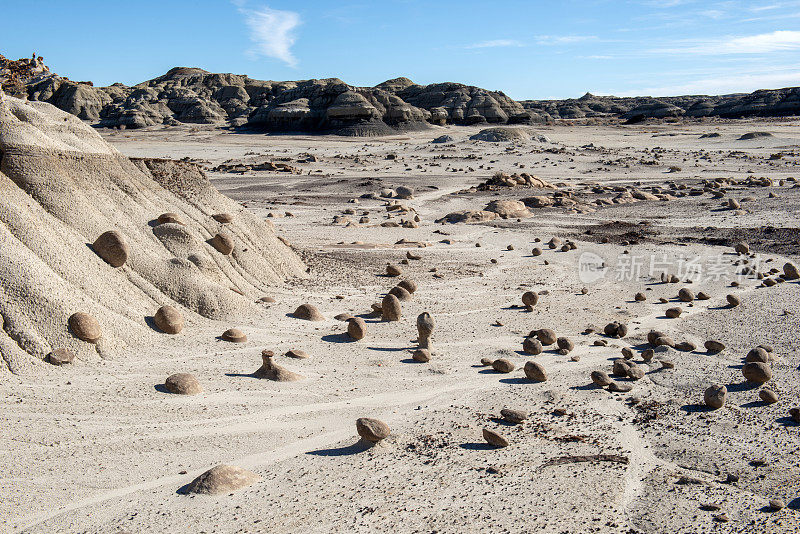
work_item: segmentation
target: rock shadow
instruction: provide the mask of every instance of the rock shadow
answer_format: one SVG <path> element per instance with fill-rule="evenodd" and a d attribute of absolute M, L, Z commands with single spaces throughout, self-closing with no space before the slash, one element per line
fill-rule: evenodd
<path fill-rule="evenodd" d="M 345 333 L 340 333 L 336 334 L 330 334 L 322 336 L 322 341 L 341 344 L 352 343 L 357 341 Z"/>
<path fill-rule="evenodd" d="M 359 439 L 356 443 L 342 447 L 326 449 L 321 449 L 307 452 L 308 455 L 329 457 L 332 456 L 346 456 L 358 454 L 366 451 L 375 446 L 375 445 L 363 439 Z"/>
<path fill-rule="evenodd" d="M 462 449 L 474 451 L 481 451 L 492 450 L 497 448 L 485 442 L 483 443 L 464 443 L 459 445 Z"/>

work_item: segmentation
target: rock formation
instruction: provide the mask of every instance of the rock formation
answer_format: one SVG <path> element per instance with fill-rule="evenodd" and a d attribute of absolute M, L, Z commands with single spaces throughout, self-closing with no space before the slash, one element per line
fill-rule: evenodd
<path fill-rule="evenodd" d="M 76 82 L 50 72 L 40 57 L 12 61 L 0 56 L 0 83 L 7 94 L 50 103 L 90 123 L 104 127 L 131 128 L 187 123 L 239 127 L 272 132 L 315 132 L 365 136 L 385 135 L 428 125 L 517 124 L 537 124 L 559 119 L 610 119 L 634 122 L 648 118 L 786 116 L 800 114 L 800 87 L 719 96 L 635 97 L 596 96 L 589 93 L 578 99 L 515 101 L 503 93 L 452 82 L 420 85 L 406 78 L 388 80 L 374 87 L 356 87 L 336 78 L 295 81 L 256 81 L 244 75 L 213 73 L 197 68 L 175 67 L 163 75 L 131 87 L 118 83 L 105 87 L 94 87 L 91 82 Z M 487 130 L 475 139 L 504 140 L 507 133 Z"/>
<path fill-rule="evenodd" d="M 47 103 L 25 101 L 0 94 L 0 250 L 0 314 L 4 328 L 0 332 L 0 369 L 17 373 L 41 362 L 56 348 L 64 348 L 87 362 L 155 334 L 145 320 L 165 304 L 208 318 L 223 319 L 259 311 L 254 302 L 266 286 L 294 276 L 304 276 L 304 267 L 298 256 L 279 240 L 270 226 L 215 190 L 199 167 L 188 163 L 165 160 L 131 160 L 110 146 L 87 124 Z M 223 212 L 237 213 L 236 221 L 225 229 L 245 246 L 224 257 L 206 242 L 220 228 L 210 215 Z M 99 236 L 112 228 L 125 244 L 130 256 L 116 269 L 91 248 Z M 83 342 L 67 325 L 82 329 L 85 325 L 69 318 L 78 312 L 90 315 L 98 324 Z M 151 226 L 160 215 L 167 212 L 178 214 L 185 224 L 168 223 Z"/>

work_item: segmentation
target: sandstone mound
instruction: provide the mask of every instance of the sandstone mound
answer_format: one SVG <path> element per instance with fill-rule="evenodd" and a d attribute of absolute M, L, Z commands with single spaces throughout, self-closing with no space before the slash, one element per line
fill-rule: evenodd
<path fill-rule="evenodd" d="M 474 223 L 491 221 L 498 218 L 498 214 L 489 211 L 479 210 L 466 210 L 449 213 L 442 218 L 435 221 L 436 223 L 445 222 L 453 224 L 458 223 Z"/>
<path fill-rule="evenodd" d="M 144 319 L 165 304 L 210 318 L 222 319 L 256 312 L 255 299 L 265 291 L 263 286 L 304 274 L 302 262 L 274 233 L 272 228 L 215 190 L 199 167 L 183 162 L 163 160 L 131 160 L 117 152 L 79 119 L 46 103 L 28 102 L 0 95 L 0 250 L 0 355 L 0 369 L 17 373 L 40 362 L 56 348 L 65 348 L 84 361 L 107 355 L 128 343 L 141 341 L 154 334 Z M 221 255 L 208 242 L 222 227 L 211 216 L 216 213 L 236 213 L 235 221 L 224 228 L 238 245 L 229 256 Z M 95 318 L 103 335 L 94 344 L 79 340 L 68 324 L 77 311 Z M 104 251 L 97 250 L 98 237 L 111 230 L 128 252 L 122 264 L 118 246 L 110 256 L 107 237 L 100 241 Z M 174 223 L 157 224 L 156 219 L 163 213 L 177 214 L 184 224 Z"/>
<path fill-rule="evenodd" d="M 431 141 L 432 143 L 437 144 L 451 143 L 455 141 L 455 140 L 452 136 L 448 135 L 444 135 L 437 137 Z"/>
<path fill-rule="evenodd" d="M 524 130 L 520 128 L 488 128 L 482 130 L 476 134 L 470 136 L 470 140 L 475 140 L 491 142 L 517 142 L 526 141 L 527 137 Z"/>
<path fill-rule="evenodd" d="M 766 138 L 773 137 L 772 133 L 759 131 L 757 132 L 750 132 L 742 135 L 736 140 L 749 140 L 761 138 Z"/>
<path fill-rule="evenodd" d="M 532 215 L 524 203 L 516 200 L 493 200 L 488 203 L 484 211 L 495 213 L 500 217 L 504 219 L 509 218 L 526 218 Z"/>
<path fill-rule="evenodd" d="M 201 474 L 183 489 L 183 493 L 191 493 L 211 495 L 230 492 L 251 485 L 260 480 L 261 477 L 252 472 L 236 466 L 226 465 L 219 465 Z"/>
<path fill-rule="evenodd" d="M 546 189 L 556 189 L 554 185 L 542 179 L 524 172 L 519 174 L 510 174 L 503 172 L 497 172 L 490 178 L 477 186 L 477 190 L 494 190 L 505 187 L 515 187 L 519 186 Z M 549 201 L 550 205 L 553 202 Z M 532 206 L 535 207 L 542 207 L 540 206 Z"/>
<path fill-rule="evenodd" d="M 534 135 L 525 128 L 509 127 L 496 127 L 484 129 L 476 134 L 471 136 L 469 140 L 474 140 L 490 142 L 525 142 L 533 140 L 540 142 L 548 142 L 547 138 L 541 135 Z"/>

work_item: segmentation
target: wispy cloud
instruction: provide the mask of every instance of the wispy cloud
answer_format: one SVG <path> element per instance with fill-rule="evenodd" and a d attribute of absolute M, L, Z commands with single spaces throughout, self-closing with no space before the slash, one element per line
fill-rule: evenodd
<path fill-rule="evenodd" d="M 543 45 L 561 45 L 579 43 L 579 42 L 594 41 L 598 39 L 598 37 L 593 35 L 563 35 L 559 36 L 541 35 L 536 37 L 537 43 Z"/>
<path fill-rule="evenodd" d="M 495 40 L 489 40 L 475 43 L 465 46 L 465 48 L 470 49 L 492 48 L 499 47 L 521 47 L 525 45 L 521 41 L 508 39 L 497 39 Z"/>
<path fill-rule="evenodd" d="M 249 30 L 249 37 L 254 46 L 246 53 L 255 58 L 260 56 L 274 58 L 282 61 L 292 67 L 297 66 L 297 60 L 290 49 L 296 41 L 295 30 L 302 23 L 299 14 L 292 11 L 275 10 L 265 6 L 250 8 L 241 0 L 233 0 L 240 14 L 244 17 L 244 21 Z"/>
<path fill-rule="evenodd" d="M 700 94 L 724 94 L 738 92 L 751 92 L 759 89 L 781 87 L 800 86 L 800 70 L 793 68 L 788 68 L 785 70 L 777 69 L 771 72 L 736 73 L 724 76 L 706 77 L 675 84 L 656 87 L 646 87 L 615 93 L 619 96 L 633 96 L 650 95 L 654 96 Z"/>
<path fill-rule="evenodd" d="M 773 31 L 775 32 L 747 36 L 729 37 L 721 39 L 700 41 L 685 41 L 677 46 L 655 49 L 651 52 L 670 54 L 715 55 L 744 54 L 757 54 L 800 49 L 800 31 Z"/>

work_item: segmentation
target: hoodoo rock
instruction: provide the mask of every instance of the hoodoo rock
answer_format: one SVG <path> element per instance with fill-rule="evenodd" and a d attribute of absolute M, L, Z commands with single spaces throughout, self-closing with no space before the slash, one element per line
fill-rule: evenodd
<path fill-rule="evenodd" d="M 417 284 L 413 281 L 408 279 L 404 279 L 399 282 L 397 286 L 405 289 L 411 294 L 415 294 L 418 288 Z"/>
<path fill-rule="evenodd" d="M 538 294 L 532 291 L 526 291 L 522 296 L 522 301 L 528 311 L 533 311 L 534 307 L 538 302 Z"/>
<path fill-rule="evenodd" d="M 262 365 L 259 369 L 255 371 L 254 376 L 258 378 L 271 380 L 278 382 L 286 382 L 299 381 L 305 379 L 302 375 L 293 372 L 281 366 L 274 362 L 274 352 L 267 350 L 262 350 Z"/>
<path fill-rule="evenodd" d="M 608 375 L 608 374 L 602 371 L 596 370 L 591 372 L 590 377 L 594 384 L 600 387 L 605 387 L 611 384 L 613 381 Z"/>
<path fill-rule="evenodd" d="M 492 366 L 495 371 L 502 373 L 511 373 L 515 368 L 515 366 L 510 360 L 503 358 L 492 361 Z"/>
<path fill-rule="evenodd" d="M 435 323 L 431 315 L 427 312 L 422 312 L 417 318 L 418 340 L 420 348 L 427 349 L 431 349 L 431 339 L 433 331 L 435 327 Z"/>
<path fill-rule="evenodd" d="M 786 280 L 796 280 L 800 279 L 800 273 L 797 266 L 790 262 L 784 263 L 783 270 L 784 273 L 783 278 Z"/>
<path fill-rule="evenodd" d="M 401 302 L 405 302 L 411 300 L 411 293 L 404 288 L 398 285 L 392 288 L 388 293 L 393 295 L 398 298 Z"/>
<path fill-rule="evenodd" d="M 557 341 L 557 336 L 555 332 L 551 329 L 543 328 L 545 329 L 540 329 L 535 332 L 536 336 L 541 343 L 541 344 L 545 346 L 555 344 Z"/>
<path fill-rule="evenodd" d="M 523 341 L 523 351 L 528 354 L 535 355 L 541 354 L 543 351 L 543 347 L 541 342 L 537 338 L 533 337 L 526 337 Z"/>

